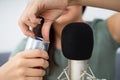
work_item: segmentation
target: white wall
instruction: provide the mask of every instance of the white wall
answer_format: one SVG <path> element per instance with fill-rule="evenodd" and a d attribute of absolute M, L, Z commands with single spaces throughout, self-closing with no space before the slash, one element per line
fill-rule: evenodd
<path fill-rule="evenodd" d="M 24 8 L 24 7 L 26 3 L 26 1 L 22 0 L 0 0 L 0 52 L 6 51 L 10 51 L 14 49 L 18 42 L 20 41 L 23 36 L 23 35 L 18 26 L 18 21 L 17 23 L 19 16 Z"/>
<path fill-rule="evenodd" d="M 99 18 L 106 19 L 115 13 L 117 13 L 115 11 L 104 9 L 92 7 L 87 7 L 87 11 L 86 9 L 84 16 L 83 14 L 84 17 L 82 18 L 85 20 L 91 21 L 96 18 Z"/>
<path fill-rule="evenodd" d="M 0 52 L 7 51 L 12 51 L 19 42 L 24 36 L 20 30 L 17 22 L 19 17 L 19 16 L 24 8 L 27 2 L 26 0 L 0 0 Z M 102 18 L 104 19 L 108 17 L 114 13 L 115 13 L 115 12 L 107 10 L 94 8 L 90 7 L 89 7 L 84 16 L 84 19 L 87 20 L 92 20 L 97 17 Z"/>

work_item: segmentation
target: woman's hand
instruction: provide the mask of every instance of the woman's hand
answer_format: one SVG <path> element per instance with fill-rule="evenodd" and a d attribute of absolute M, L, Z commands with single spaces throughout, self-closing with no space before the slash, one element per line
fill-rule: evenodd
<path fill-rule="evenodd" d="M 3 80 L 42 80 L 44 75 L 45 75 L 45 70 L 48 66 L 48 61 L 47 61 L 49 57 L 48 58 L 48 53 L 44 51 L 35 49 L 36 50 L 32 50 L 24 51 L 19 53 L 15 56 L 9 59 L 9 61 L 1 67 L 0 68 L 0 79 Z"/>
<path fill-rule="evenodd" d="M 28 4 L 23 12 L 23 13 L 20 18 L 19 20 L 19 24 L 21 28 L 21 29 L 25 35 L 29 36 L 34 37 L 34 33 L 30 30 L 29 29 L 30 25 L 32 27 L 38 26 L 36 25 L 40 24 L 41 19 L 37 18 L 38 17 L 40 16 L 44 18 L 45 20 L 45 21 L 42 28 L 42 33 L 44 40 L 49 41 L 49 32 L 51 25 L 53 22 L 54 21 L 60 16 L 67 5 L 68 4 L 67 0 L 31 0 Z"/>

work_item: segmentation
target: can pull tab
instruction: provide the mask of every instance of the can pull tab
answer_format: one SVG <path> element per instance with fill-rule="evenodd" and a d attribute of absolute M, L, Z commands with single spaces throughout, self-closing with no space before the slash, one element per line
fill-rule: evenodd
<path fill-rule="evenodd" d="M 35 35 L 35 37 L 39 37 L 43 38 L 41 31 L 42 27 L 44 23 L 44 18 L 42 17 L 36 17 L 42 19 L 41 22 L 41 24 L 38 24 L 34 29 L 33 27 L 33 31 Z"/>

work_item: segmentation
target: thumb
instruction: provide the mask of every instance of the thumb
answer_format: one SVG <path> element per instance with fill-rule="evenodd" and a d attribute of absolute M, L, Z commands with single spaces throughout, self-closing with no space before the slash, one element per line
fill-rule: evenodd
<path fill-rule="evenodd" d="M 45 20 L 45 21 L 42 28 L 42 33 L 43 39 L 47 42 L 49 42 L 49 37 L 51 25 L 53 22 L 52 20 Z"/>

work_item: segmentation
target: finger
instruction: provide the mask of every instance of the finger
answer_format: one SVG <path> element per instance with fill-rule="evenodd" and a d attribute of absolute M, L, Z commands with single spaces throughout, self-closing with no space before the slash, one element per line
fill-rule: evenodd
<path fill-rule="evenodd" d="M 38 5 L 38 2 L 36 1 L 37 2 L 33 1 L 34 3 L 34 5 L 32 5 L 28 14 L 29 18 L 31 22 L 32 23 L 36 24 L 40 24 L 41 20 L 41 19 L 37 17 L 38 13 L 39 13 L 38 6 L 35 5 Z"/>
<path fill-rule="evenodd" d="M 23 61 L 25 61 L 24 64 L 28 67 L 40 67 L 44 68 L 44 69 L 48 67 L 49 64 L 47 60 L 40 58 L 36 59 L 28 59 Z"/>
<path fill-rule="evenodd" d="M 44 71 L 46 70 L 33 68 L 28 68 L 26 71 L 26 76 L 33 77 L 40 77 L 44 76 L 46 72 Z"/>
<path fill-rule="evenodd" d="M 18 23 L 23 33 L 27 36 L 34 37 L 34 33 L 29 29 L 29 25 L 26 24 L 27 21 L 29 21 L 28 12 L 29 14 L 30 9 L 32 6 L 32 2 L 30 1 L 25 8 L 22 14 L 19 19 Z"/>
<path fill-rule="evenodd" d="M 33 13 L 30 13 L 29 16 L 30 22 L 34 24 L 40 24 L 41 23 L 41 19 L 40 18 L 36 18 L 38 17 Z"/>
<path fill-rule="evenodd" d="M 34 33 L 30 30 L 28 25 L 26 25 L 23 21 L 19 21 L 19 24 L 22 31 L 26 36 L 34 37 Z"/>
<path fill-rule="evenodd" d="M 26 24 L 33 28 L 37 26 L 38 24 L 39 23 L 34 23 L 30 21 L 26 21 Z"/>
<path fill-rule="evenodd" d="M 26 77 L 26 79 L 24 80 L 43 80 L 43 77 Z M 23 80 L 22 78 L 21 80 Z"/>
<path fill-rule="evenodd" d="M 45 20 L 45 21 L 42 28 L 42 35 L 45 41 L 48 42 L 49 42 L 49 34 L 51 26 L 51 24 L 54 22 L 51 20 Z"/>
<path fill-rule="evenodd" d="M 32 49 L 33 50 L 28 50 L 21 52 L 16 56 L 19 56 L 25 58 L 42 58 L 48 60 L 49 58 L 48 53 L 45 51 L 44 50 Z"/>

